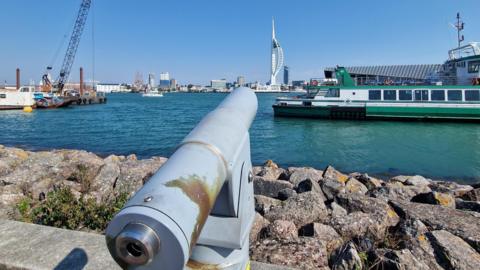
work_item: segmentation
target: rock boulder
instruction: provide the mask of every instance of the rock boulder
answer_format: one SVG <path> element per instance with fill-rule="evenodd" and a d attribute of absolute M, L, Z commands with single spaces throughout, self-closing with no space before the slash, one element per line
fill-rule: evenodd
<path fill-rule="evenodd" d="M 471 211 L 480 212 L 480 202 L 478 201 L 466 201 L 457 198 L 455 201 L 455 205 L 457 209 L 466 210 Z"/>
<path fill-rule="evenodd" d="M 331 270 L 342 270 L 361 269 L 363 268 L 363 264 L 362 260 L 359 255 L 354 244 L 350 242 L 345 245 L 338 250 L 331 260 Z"/>
<path fill-rule="evenodd" d="M 329 255 L 343 244 L 343 239 L 331 226 L 319 223 L 311 223 L 302 227 L 299 231 L 299 235 L 301 236 L 314 237 L 325 244 L 327 252 Z"/>
<path fill-rule="evenodd" d="M 445 207 L 454 208 L 455 208 L 455 198 L 452 194 L 448 193 L 444 193 L 435 191 L 431 191 L 433 192 L 419 194 L 413 197 L 410 201 L 414 202 L 432 204 L 440 205 Z"/>
<path fill-rule="evenodd" d="M 436 253 L 440 260 L 442 265 L 447 269 L 462 269 L 466 270 L 475 269 L 480 269 L 480 254 L 469 245 L 460 238 L 444 230 L 439 230 L 437 231 L 432 231 L 429 235 L 431 238 L 437 251 Z"/>
<path fill-rule="evenodd" d="M 295 225 L 292 221 L 282 220 L 275 220 L 267 227 L 267 231 L 269 236 L 275 239 L 279 239 L 294 240 L 298 238 L 298 233 L 297 229 Z"/>
<path fill-rule="evenodd" d="M 380 188 L 383 184 L 385 182 L 381 180 L 373 177 L 371 177 L 367 174 L 362 174 L 356 173 L 358 174 L 350 175 L 352 176 L 366 186 L 368 190 L 372 190 L 376 188 Z"/>
<path fill-rule="evenodd" d="M 402 218 L 417 219 L 421 221 L 429 227 L 435 230 L 445 230 L 461 238 L 468 243 L 480 253 L 480 231 L 477 229 L 480 228 L 480 219 L 463 211 L 445 207 L 438 205 L 434 205 L 399 201 L 393 202 L 392 200 L 391 204 L 397 213 L 399 213 Z"/>
<path fill-rule="evenodd" d="M 377 249 L 373 254 L 374 259 L 372 260 L 376 262 L 370 269 L 378 269 L 407 270 L 417 270 L 415 269 L 423 270 L 427 270 L 431 269 L 430 266 L 420 261 L 411 253 L 409 249 L 396 250 L 386 249 Z"/>
<path fill-rule="evenodd" d="M 415 196 L 419 194 L 431 192 L 431 189 L 427 186 L 424 185 L 416 186 L 403 185 L 402 183 L 393 181 L 394 182 L 388 182 L 384 185 L 378 188 L 372 189 L 374 190 L 369 191 L 369 195 L 376 198 L 379 198 L 386 201 L 391 200 L 398 200 L 409 201 Z"/>
<path fill-rule="evenodd" d="M 281 180 L 269 180 L 258 177 L 255 177 L 253 182 L 254 184 L 254 193 L 257 195 L 262 195 L 275 198 L 278 196 L 279 191 L 280 191 L 287 188 L 289 189 L 293 189 L 293 185 L 289 182 Z"/>
<path fill-rule="evenodd" d="M 265 215 L 271 208 L 275 206 L 279 206 L 282 202 L 280 200 L 261 195 L 254 195 L 255 207 L 256 212 L 260 213 L 261 215 Z"/>
<path fill-rule="evenodd" d="M 291 197 L 277 206 L 273 206 L 265 215 L 265 218 L 272 222 L 276 220 L 288 220 L 293 221 L 298 228 L 310 223 L 321 221 L 326 221 L 328 218 L 328 212 L 321 196 L 313 192 L 305 192 L 293 197 Z"/>
<path fill-rule="evenodd" d="M 328 179 L 337 181 L 343 183 L 347 182 L 348 176 L 338 171 L 333 167 L 331 166 L 327 166 L 327 167 L 324 171 L 322 176 L 324 179 Z"/>
<path fill-rule="evenodd" d="M 249 239 L 251 244 L 255 242 L 261 238 L 261 235 L 262 231 L 266 229 L 270 223 L 269 221 L 264 218 L 263 217 L 263 216 L 258 213 L 255 213 L 255 216 L 253 224 L 250 232 Z"/>
<path fill-rule="evenodd" d="M 337 197 L 338 203 L 342 206 L 349 212 L 361 211 L 362 212 L 371 214 L 377 221 L 386 226 L 394 226 L 399 222 L 399 218 L 395 211 L 387 203 L 382 200 L 366 196 L 359 194 L 342 194 Z"/>
<path fill-rule="evenodd" d="M 429 185 L 432 190 L 435 191 L 446 193 L 450 193 L 454 196 L 457 197 L 461 197 L 475 188 L 469 185 L 463 185 L 455 182 L 443 181 L 432 181 L 430 185 Z"/>
<path fill-rule="evenodd" d="M 289 180 L 295 187 L 301 182 L 307 179 L 311 179 L 313 181 L 317 182 L 321 180 L 322 180 L 322 171 L 307 167 L 301 168 L 295 168 L 291 167 L 287 170 L 289 170 L 290 174 Z"/>
<path fill-rule="evenodd" d="M 250 249 L 250 258 L 256 261 L 292 267 L 296 269 L 312 269 L 328 270 L 328 258 L 325 246 L 322 242 L 314 238 L 306 237 L 300 237 L 299 239 L 293 240 L 287 240 L 265 239 L 254 244 Z"/>
<path fill-rule="evenodd" d="M 368 192 L 368 188 L 355 178 L 349 178 L 346 183 L 345 188 L 346 193 L 354 193 L 365 194 Z"/>

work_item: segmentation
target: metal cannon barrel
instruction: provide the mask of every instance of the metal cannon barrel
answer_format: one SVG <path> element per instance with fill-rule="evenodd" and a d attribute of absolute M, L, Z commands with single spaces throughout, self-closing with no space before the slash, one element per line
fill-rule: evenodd
<path fill-rule="evenodd" d="M 217 108 L 204 117 L 182 142 L 170 158 L 128 202 L 125 206 L 111 221 L 106 231 L 107 245 L 112 256 L 123 268 L 134 269 L 182 269 L 185 265 L 219 194 L 221 189 L 232 170 L 233 162 L 239 154 L 238 146 L 248 142 L 248 130 L 256 114 L 257 108 L 257 98 L 251 89 L 243 87 L 236 89 L 225 98 Z"/>

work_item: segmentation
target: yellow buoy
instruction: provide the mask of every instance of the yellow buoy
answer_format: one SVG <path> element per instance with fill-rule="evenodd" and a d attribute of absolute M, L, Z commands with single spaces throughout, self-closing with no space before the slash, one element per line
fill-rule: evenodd
<path fill-rule="evenodd" d="M 34 110 L 33 109 L 31 106 L 27 106 L 23 108 L 23 111 L 29 113 L 30 113 Z"/>

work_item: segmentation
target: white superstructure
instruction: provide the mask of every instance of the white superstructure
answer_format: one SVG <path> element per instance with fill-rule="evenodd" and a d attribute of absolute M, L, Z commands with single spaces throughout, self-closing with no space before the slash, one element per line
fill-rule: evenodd
<path fill-rule="evenodd" d="M 163 97 L 163 93 L 157 90 L 151 90 L 149 91 L 148 91 L 142 94 L 143 97 Z"/>
<path fill-rule="evenodd" d="M 457 48 L 453 49 L 448 52 L 449 60 L 445 62 L 442 75 L 446 75 L 445 78 L 441 78 L 448 83 L 459 85 L 466 85 L 477 84 L 479 83 L 478 79 L 480 78 L 480 43 L 476 42 L 471 42 L 466 45 L 461 46 Z"/>
<path fill-rule="evenodd" d="M 126 87 L 128 86 L 121 84 L 103 83 L 100 83 L 96 84 L 96 91 L 99 92 L 107 93 L 126 92 L 130 92 L 131 90 Z"/>
<path fill-rule="evenodd" d="M 271 60 L 271 72 L 270 85 L 277 85 L 277 83 L 276 78 L 282 67 L 284 62 L 284 57 L 283 50 L 280 45 L 275 35 L 275 26 L 274 19 L 272 19 L 272 39 Z"/>
<path fill-rule="evenodd" d="M 21 109 L 25 107 L 30 107 L 35 105 L 34 95 L 35 87 L 31 86 L 24 86 L 19 89 L 14 91 L 8 90 L 0 90 L 0 109 Z"/>

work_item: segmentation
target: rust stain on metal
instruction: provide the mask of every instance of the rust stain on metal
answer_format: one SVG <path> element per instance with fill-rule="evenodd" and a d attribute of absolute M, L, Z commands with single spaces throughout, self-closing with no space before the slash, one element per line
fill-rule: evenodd
<path fill-rule="evenodd" d="M 181 178 L 174 180 L 170 181 L 165 185 L 168 187 L 173 187 L 180 188 L 184 194 L 190 198 L 194 203 L 198 205 L 199 211 L 194 229 L 192 233 L 191 238 L 190 249 L 197 243 L 198 237 L 209 214 L 215 202 L 216 197 L 220 189 L 216 183 L 219 183 L 216 180 L 214 186 L 211 187 L 206 184 L 205 176 L 203 179 L 197 175 L 193 175 L 186 178 Z"/>
<path fill-rule="evenodd" d="M 221 269 L 217 266 L 219 265 L 210 264 L 206 264 L 190 259 L 187 263 L 186 267 L 190 269 L 203 270 L 212 270 Z"/>

